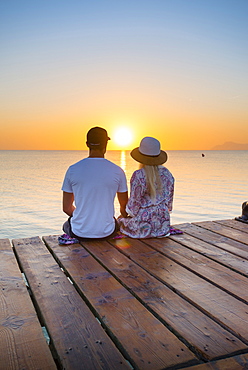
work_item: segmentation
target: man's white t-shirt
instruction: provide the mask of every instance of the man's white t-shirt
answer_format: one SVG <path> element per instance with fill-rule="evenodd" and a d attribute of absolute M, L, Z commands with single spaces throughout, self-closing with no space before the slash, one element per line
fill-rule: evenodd
<path fill-rule="evenodd" d="M 74 200 L 76 208 L 71 219 L 71 225 L 73 233 L 79 237 L 96 238 L 100 238 L 108 236 L 113 232 L 115 227 L 114 214 L 114 199 L 117 192 L 127 192 L 127 183 L 124 171 L 118 166 L 104 158 L 86 158 L 68 167 L 62 187 L 63 191 L 74 194 Z"/>

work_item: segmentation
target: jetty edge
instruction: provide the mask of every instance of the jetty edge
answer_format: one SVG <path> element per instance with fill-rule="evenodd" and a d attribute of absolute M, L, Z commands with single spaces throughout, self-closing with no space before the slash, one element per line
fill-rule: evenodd
<path fill-rule="evenodd" d="M 0 306 L 0 370 L 13 369 L 97 369 L 148 369 L 152 370 L 173 369 L 202 370 L 239 370 L 248 368 L 248 225 L 235 220 L 217 220 L 174 225 L 184 233 L 165 238 L 141 239 L 122 238 L 105 241 L 91 241 L 65 246 L 58 245 L 58 235 L 9 240 L 0 239 L 0 279 L 1 283 Z"/>

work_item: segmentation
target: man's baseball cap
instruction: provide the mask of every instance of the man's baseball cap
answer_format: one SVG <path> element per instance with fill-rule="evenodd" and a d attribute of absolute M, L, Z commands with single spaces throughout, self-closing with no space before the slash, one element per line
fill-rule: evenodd
<path fill-rule="evenodd" d="M 102 144 L 106 144 L 109 139 L 110 141 L 110 138 L 109 138 L 106 130 L 100 127 L 94 127 L 90 129 L 87 134 L 87 145 L 90 147 L 100 146 Z"/>

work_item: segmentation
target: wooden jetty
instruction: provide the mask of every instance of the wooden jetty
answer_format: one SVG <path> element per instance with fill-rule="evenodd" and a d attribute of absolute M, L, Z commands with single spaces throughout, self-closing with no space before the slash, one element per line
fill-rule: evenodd
<path fill-rule="evenodd" d="M 72 369 L 97 370 L 142 369 L 233 370 L 248 369 L 248 225 L 234 220 L 224 220 L 175 225 L 184 232 L 167 238 L 138 240 L 127 238 L 88 242 L 66 246 L 59 246 L 56 236 L 50 236 L 0 241 L 1 268 L 0 273 L 1 288 L 0 297 L 0 370 Z"/>

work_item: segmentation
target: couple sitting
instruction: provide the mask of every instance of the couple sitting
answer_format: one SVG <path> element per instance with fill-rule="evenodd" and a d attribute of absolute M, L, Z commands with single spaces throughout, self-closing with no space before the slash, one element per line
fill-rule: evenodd
<path fill-rule="evenodd" d="M 139 147 L 132 150 L 131 154 L 132 158 L 141 164 L 139 169 L 133 173 L 130 183 L 130 195 L 129 200 L 126 177 L 124 171 L 118 166 L 104 158 L 109 137 L 105 129 L 98 127 L 93 127 L 87 134 L 87 145 L 89 149 L 89 157 L 81 160 L 68 168 L 62 187 L 63 193 L 63 211 L 70 217 L 63 226 L 63 230 L 66 234 L 60 239 L 73 238 L 84 241 L 90 239 L 105 239 L 114 237 L 119 229 L 122 234 L 134 238 L 164 237 L 170 235 L 170 214 L 172 206 L 174 187 L 174 178 L 167 168 L 161 165 L 167 161 L 167 153 L 161 150 L 159 141 L 154 138 L 148 137 L 143 138 Z M 116 194 L 120 205 L 120 215 L 118 219 L 114 219 L 114 201 Z"/>

